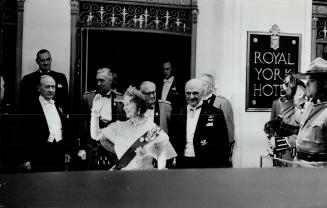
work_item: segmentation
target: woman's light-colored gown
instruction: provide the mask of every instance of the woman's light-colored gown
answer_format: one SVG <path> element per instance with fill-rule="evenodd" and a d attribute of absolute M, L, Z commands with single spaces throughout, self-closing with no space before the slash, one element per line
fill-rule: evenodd
<path fill-rule="evenodd" d="M 131 120 L 125 121 L 117 121 L 113 123 L 107 127 L 101 130 L 93 129 L 97 131 L 97 140 L 103 139 L 107 139 L 111 141 L 114 145 L 114 149 L 117 156 L 119 160 L 123 155 L 134 143 L 138 139 L 148 131 L 157 125 L 149 119 L 147 119 L 141 123 L 132 123 Z M 152 139 L 151 141 L 142 147 L 137 148 L 136 155 L 126 167 L 121 170 L 135 170 L 154 169 L 153 160 L 163 156 L 167 159 L 170 159 L 177 156 L 177 155 L 169 140 L 168 135 L 161 129 Z M 92 132 L 92 128 L 97 128 L 96 122 L 92 124 L 97 119 L 91 118 L 91 132 Z"/>

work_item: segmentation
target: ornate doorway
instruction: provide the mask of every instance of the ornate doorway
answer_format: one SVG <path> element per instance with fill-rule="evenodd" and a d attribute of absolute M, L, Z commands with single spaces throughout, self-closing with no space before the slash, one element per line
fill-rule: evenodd
<path fill-rule="evenodd" d="M 172 61 L 177 72 L 176 75 L 185 80 L 195 75 L 195 49 L 197 9 L 196 2 L 189 0 L 172 0 L 168 1 L 160 0 L 155 1 L 145 0 L 123 1 L 100 1 L 80 0 L 77 8 L 78 12 L 72 12 L 72 16 L 77 15 L 76 22 L 78 26 L 76 28 L 76 58 L 73 72 L 75 84 L 70 86 L 80 86 L 75 95 L 81 96 L 86 91 L 94 89 L 95 85 L 95 70 L 100 67 L 107 67 L 116 71 L 120 79 L 120 88 L 122 89 L 131 84 L 137 85 L 141 80 L 155 80 L 158 76 L 160 72 L 162 62 L 168 59 Z"/>

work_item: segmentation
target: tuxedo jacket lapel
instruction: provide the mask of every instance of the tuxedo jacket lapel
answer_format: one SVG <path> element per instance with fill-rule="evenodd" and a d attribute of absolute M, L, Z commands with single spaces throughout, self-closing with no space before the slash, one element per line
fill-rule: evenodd
<path fill-rule="evenodd" d="M 117 107 L 115 102 L 114 101 L 116 97 L 116 94 L 112 92 L 111 93 L 111 106 L 112 112 L 111 110 L 112 118 L 112 122 L 116 121 L 117 119 Z"/>
<path fill-rule="evenodd" d="M 160 126 L 160 114 L 159 105 L 158 101 L 155 102 L 154 113 L 154 123 L 155 123 Z"/>
<path fill-rule="evenodd" d="M 199 144 L 198 140 L 201 139 L 201 133 L 200 135 L 201 130 L 204 126 L 207 119 L 207 114 L 204 107 L 202 107 L 200 113 L 200 114 L 196 127 L 193 139 L 193 142 L 194 146 L 198 144 Z"/>

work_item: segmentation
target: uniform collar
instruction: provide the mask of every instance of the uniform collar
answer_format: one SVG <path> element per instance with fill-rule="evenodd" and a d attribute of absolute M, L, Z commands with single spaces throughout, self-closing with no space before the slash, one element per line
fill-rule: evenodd
<path fill-rule="evenodd" d="M 210 93 L 209 95 L 202 99 L 206 100 L 209 100 L 213 95 L 213 93 Z"/>

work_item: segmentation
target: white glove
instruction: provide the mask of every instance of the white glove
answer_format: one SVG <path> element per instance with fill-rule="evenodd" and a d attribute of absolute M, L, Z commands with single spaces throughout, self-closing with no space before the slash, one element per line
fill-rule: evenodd
<path fill-rule="evenodd" d="M 99 125 L 99 114 L 96 114 L 92 112 L 90 124 L 90 134 L 91 138 L 97 141 L 98 140 L 101 138 L 101 133 Z"/>
<path fill-rule="evenodd" d="M 81 160 L 86 160 L 86 151 L 84 150 L 79 150 L 77 155 L 79 155 L 77 156 L 81 158 Z"/>
<path fill-rule="evenodd" d="M 24 163 L 23 162 L 22 166 L 25 171 L 29 171 L 28 172 L 32 170 L 31 162 L 29 161 Z"/>
<path fill-rule="evenodd" d="M 100 112 L 102 108 L 102 96 L 100 94 L 96 94 L 93 100 L 92 108 L 91 110 L 92 116 L 99 116 Z"/>

